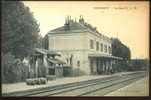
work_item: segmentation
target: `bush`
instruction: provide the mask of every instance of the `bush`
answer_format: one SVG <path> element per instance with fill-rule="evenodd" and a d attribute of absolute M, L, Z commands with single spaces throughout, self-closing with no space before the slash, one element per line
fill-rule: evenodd
<path fill-rule="evenodd" d="M 29 85 L 37 85 L 46 84 L 47 82 L 46 78 L 34 78 L 30 79 L 26 79 L 26 84 Z"/>
<path fill-rule="evenodd" d="M 20 59 L 16 59 L 11 53 L 6 53 L 8 54 L 2 54 L 2 66 L 1 64 L 2 68 L 1 66 L 2 72 L 1 70 L 2 74 L 1 72 L 2 78 L 2 82 L 5 83 L 9 83 L 22 82 L 26 80 L 28 76 L 28 66 L 26 66 L 22 63 Z"/>
<path fill-rule="evenodd" d="M 34 83 L 33 79 L 26 79 L 26 84 L 29 85 L 34 85 Z"/>
<path fill-rule="evenodd" d="M 42 84 L 46 84 L 47 82 L 46 78 L 40 78 L 40 83 Z"/>

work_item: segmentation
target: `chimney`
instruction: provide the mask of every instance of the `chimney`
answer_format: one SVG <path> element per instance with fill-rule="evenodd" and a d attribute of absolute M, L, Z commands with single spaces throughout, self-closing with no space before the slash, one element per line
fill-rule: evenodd
<path fill-rule="evenodd" d="M 64 23 L 65 28 L 65 32 L 67 30 L 69 30 L 70 26 L 70 22 L 71 16 L 66 16 L 65 21 L 65 25 Z"/>

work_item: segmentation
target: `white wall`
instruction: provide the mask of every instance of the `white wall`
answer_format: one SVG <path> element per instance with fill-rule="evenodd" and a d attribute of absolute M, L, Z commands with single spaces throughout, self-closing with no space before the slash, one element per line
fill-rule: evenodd
<path fill-rule="evenodd" d="M 67 34 L 59 35 L 61 34 L 57 35 L 49 35 L 49 50 L 80 50 L 85 49 L 85 47 L 84 40 L 85 42 L 84 34 L 80 33 L 82 34 L 78 33 L 69 33 L 71 34 Z"/>
<path fill-rule="evenodd" d="M 99 37 L 89 33 L 87 33 L 86 40 L 87 38 L 86 42 L 87 41 L 88 50 L 91 51 L 88 53 L 96 53 L 106 55 L 112 55 L 112 53 L 109 53 L 108 47 L 110 46 L 112 50 L 111 44 L 111 40 L 104 39 L 103 37 Z M 93 40 L 94 42 L 94 49 L 91 49 L 90 46 L 90 40 Z M 96 42 L 99 42 L 99 49 L 97 52 L 96 47 Z M 104 44 L 107 45 L 107 52 L 104 52 Z M 103 43 L 103 53 L 101 50 L 100 44 Z"/>
<path fill-rule="evenodd" d="M 62 56 L 59 59 L 63 60 L 67 62 L 67 57 L 68 59 L 72 56 L 70 55 L 73 55 L 73 67 L 75 68 L 79 67 L 77 66 L 77 61 L 80 61 L 80 70 L 86 73 L 86 74 L 90 74 L 90 65 L 88 57 L 88 54 L 92 53 L 96 53 L 101 54 L 111 55 L 111 54 L 103 52 L 101 52 L 100 48 L 100 44 L 99 47 L 99 51 L 96 51 L 96 41 L 100 42 L 98 43 L 108 44 L 106 45 L 111 46 L 111 41 L 106 40 L 102 38 L 100 38 L 96 36 L 94 36 L 94 35 L 87 32 L 88 33 L 79 33 L 57 34 L 48 35 L 49 43 L 49 50 L 52 51 L 60 52 Z M 94 49 L 90 49 L 90 39 L 94 40 Z"/>
<path fill-rule="evenodd" d="M 78 67 L 77 64 L 78 61 L 80 61 L 80 67 L 79 67 L 81 71 L 86 72 L 84 73 L 89 74 L 90 72 L 89 66 L 88 63 L 89 63 L 88 60 L 88 53 L 87 55 L 86 51 L 88 48 L 87 42 L 86 35 L 85 33 L 71 33 L 69 34 L 59 34 L 49 35 L 49 50 L 51 51 L 55 51 L 60 52 L 61 56 L 60 59 L 58 56 L 58 59 L 64 60 L 67 64 L 67 60 L 65 59 L 69 59 L 73 54 L 73 67 L 76 68 Z M 68 64 L 69 66 L 69 63 Z"/>

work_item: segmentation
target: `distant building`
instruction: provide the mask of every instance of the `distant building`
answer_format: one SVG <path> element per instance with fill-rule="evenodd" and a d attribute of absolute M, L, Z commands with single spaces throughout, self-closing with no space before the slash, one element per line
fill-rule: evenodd
<path fill-rule="evenodd" d="M 131 66 L 133 71 L 144 70 L 148 70 L 149 72 L 149 59 L 131 59 L 129 62 L 130 66 Z"/>
<path fill-rule="evenodd" d="M 70 66 L 74 69 L 79 69 L 78 73 L 73 71 L 73 74 L 79 74 L 77 73 L 86 74 L 102 74 L 105 72 L 112 72 L 113 66 L 111 65 L 115 64 L 116 59 L 117 60 L 120 60 L 121 58 L 113 56 L 112 55 L 112 49 L 111 42 L 112 42 L 109 37 L 105 36 L 97 31 L 97 29 L 84 21 L 83 17 L 81 15 L 79 21 L 74 20 L 73 21 L 69 15 L 65 20 L 65 22 L 64 26 L 57 28 L 48 32 L 48 33 L 45 37 L 45 49 L 52 51 L 59 52 L 60 52 L 62 59 Z"/>

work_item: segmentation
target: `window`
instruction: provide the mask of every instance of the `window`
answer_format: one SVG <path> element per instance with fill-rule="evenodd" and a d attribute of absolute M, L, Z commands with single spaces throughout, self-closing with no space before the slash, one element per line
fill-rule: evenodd
<path fill-rule="evenodd" d="M 92 40 L 90 40 L 90 48 L 93 49 L 94 47 L 94 41 Z"/>
<path fill-rule="evenodd" d="M 105 52 L 107 52 L 107 45 L 104 45 Z"/>
<path fill-rule="evenodd" d="M 109 55 L 110 53 L 110 47 L 109 45 L 108 49 Z"/>
<path fill-rule="evenodd" d="M 105 52 L 107 53 L 108 49 L 106 44 L 106 48 Z"/>
<path fill-rule="evenodd" d="M 99 42 L 96 42 L 96 49 L 98 52 L 99 48 Z"/>
<path fill-rule="evenodd" d="M 113 53 L 112 52 L 111 49 L 110 45 L 108 49 L 109 49 L 109 54 Z"/>
<path fill-rule="evenodd" d="M 103 44 L 101 42 L 101 52 L 103 52 Z"/>

